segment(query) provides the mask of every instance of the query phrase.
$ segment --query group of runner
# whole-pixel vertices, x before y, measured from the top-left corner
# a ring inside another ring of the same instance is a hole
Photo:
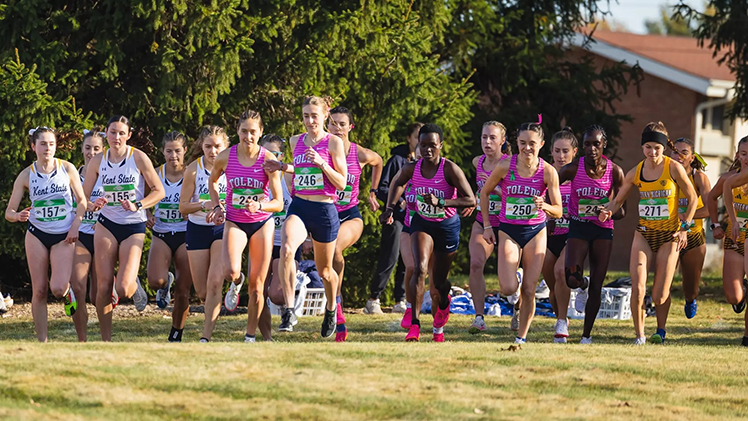
[[[181,342],[192,286],[205,307],[201,342],[209,342],[216,327],[225,280],[230,284],[223,301],[228,312],[237,309],[241,288],[247,282],[248,314],[245,342],[255,342],[258,328],[264,340],[273,340],[267,298],[283,307],[279,331],[291,332],[297,322],[295,311],[296,262],[300,260],[300,248],[312,252],[327,298],[320,334],[344,342],[348,336],[340,295],[345,266],[344,251],[359,240],[365,226],[359,209],[360,180],[364,165],[373,167],[368,202],[372,212],[380,209],[375,194],[382,171],[382,157],[348,139],[355,126],[352,113],[344,107],[331,108],[329,98],[306,97],[302,109],[305,132],[286,140],[264,133],[262,118],[255,110],[242,113],[235,127],[240,142],[231,147],[227,132],[219,126],[204,126],[189,153],[186,137],[178,132],[166,133],[160,146],[165,162],[156,169],[144,152],[126,144],[132,133],[128,118],[114,115],[103,130],[85,131],[81,148],[86,162],[79,169],[55,157],[56,135],[52,128],[38,127],[28,134],[37,159],[17,177],[5,215],[10,222],[28,222],[25,246],[33,286],[32,309],[38,340],[47,341],[47,291],[64,300],[66,313],[73,317],[79,341],[86,341],[87,314],[84,303],[87,293],[97,310],[102,340],[112,340],[112,311],[121,297],[131,298],[139,311],[144,311],[149,299],[137,276],[148,227],[152,233],[147,269],[148,284],[156,293],[156,305],[166,309],[175,293],[169,341]],[[744,310],[746,299],[744,243],[748,211],[748,149],[748,136],[739,142],[735,165],[712,188],[703,170],[705,165],[688,138],[671,141],[662,122],[647,124],[640,137],[644,159],[627,174],[603,154],[608,139],[604,129],[594,124],[583,132],[581,144],[569,127],[550,136],[552,165],[539,156],[546,140],[541,122],[522,124],[516,132],[516,154],[511,153],[504,124],[491,120],[483,125],[481,136],[483,154],[474,158],[476,193],[460,166],[442,156],[444,135],[439,125],[419,125],[416,159],[403,167],[393,179],[379,221],[390,225],[396,205],[407,210],[400,250],[406,266],[407,307],[401,323],[408,341],[419,341],[421,330],[420,312],[427,276],[432,304],[434,342],[443,342],[451,302],[448,276],[459,244],[460,218],[476,213],[470,236],[470,287],[477,314],[468,332],[484,332],[485,263],[496,250],[500,292],[516,306],[510,327],[516,331],[515,343],[525,343],[535,312],[535,291],[541,273],[549,288],[556,319],[554,342],[566,342],[569,335],[567,313],[571,290],[577,290],[574,306],[585,314],[581,344],[590,344],[613,243],[613,220],[624,217],[624,203],[632,186],[639,188],[639,224],[631,247],[632,311],[636,344],[647,343],[644,327],[647,268],[654,267],[653,299],[658,327],[650,342],[664,343],[672,280],[679,258],[682,266],[686,317],[694,318],[705,249],[704,217],[717,221],[717,200],[724,193],[729,219],[726,231],[712,223],[715,238],[725,237],[724,292],[737,313]],[[27,189],[32,206],[17,211]],[[583,277],[584,261],[589,256],[590,274]],[[287,144],[292,155],[291,163],[283,162]],[[244,250],[248,249],[246,271],[243,267]],[[743,344],[748,346],[748,319]]]

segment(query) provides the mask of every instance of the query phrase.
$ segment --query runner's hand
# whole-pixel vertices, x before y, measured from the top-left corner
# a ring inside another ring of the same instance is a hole
[[[78,241],[79,233],[78,229],[79,225],[74,223],[71,227],[71,228],[68,232],[65,242],[68,244],[73,244]]]
[[[18,222],[27,222],[29,219],[30,215],[31,207],[28,207],[17,213],[17,218]]]
[[[249,213],[253,214],[259,211],[260,209],[260,202],[253,200],[249,200],[246,205],[245,208]]]
[[[676,238],[677,244],[677,249],[675,250],[679,251],[683,249],[687,246],[688,241],[687,240],[687,232],[685,231],[678,231],[672,235],[674,236],[672,237]]]
[[[384,225],[391,225],[394,221],[393,214],[393,210],[390,208],[386,208],[382,213],[379,218],[381,224]]]
[[[435,195],[431,194],[427,194],[423,196],[424,202],[433,206],[438,206],[438,199]]]
[[[93,209],[88,210],[95,211],[93,212],[98,211],[108,204],[108,200],[104,197],[100,197],[94,201],[93,204]]]
[[[214,225],[222,225],[225,221],[225,216],[223,210],[223,208],[219,207],[215,207],[209,211],[206,215],[206,223],[214,223]]]
[[[713,229],[713,237],[716,239],[720,239],[724,238],[725,234],[725,233],[721,226],[718,226]]]
[[[474,207],[469,207],[467,208],[463,208],[460,213],[462,217],[467,217],[471,215],[476,208]]]
[[[146,226],[147,228],[151,229],[155,226],[156,220],[155,216],[152,213],[148,212],[147,211],[147,215]]]
[[[739,224],[735,221],[731,221],[731,239],[736,242],[739,240],[740,236],[740,229]]]
[[[134,203],[133,203],[128,200],[120,200],[120,203],[123,209],[130,212],[134,212],[137,211],[137,208]]]
[[[281,171],[283,166],[283,163],[279,161],[275,160],[265,160],[262,166],[265,171],[272,172]]]
[[[310,147],[309,146],[305,152],[305,158],[316,166],[321,167],[326,163],[321,157],[313,148]]]
[[[494,232],[492,228],[484,228],[483,235],[484,240],[489,244],[496,244],[497,239],[496,238]]]
[[[376,212],[380,207],[380,205],[376,198],[376,194],[374,192],[370,192],[368,200],[369,202],[370,207],[373,212]]]

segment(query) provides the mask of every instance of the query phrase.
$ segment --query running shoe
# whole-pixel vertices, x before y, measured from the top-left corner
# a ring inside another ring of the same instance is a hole
[[[346,326],[343,324],[339,325],[337,325],[336,329],[336,333],[335,342],[344,342],[347,340],[348,336],[348,332]]]
[[[580,344],[585,345],[592,344],[592,340],[591,337],[582,337],[580,343]]]
[[[1,292],[0,294],[0,314],[2,314],[6,312],[7,311],[7,307],[5,303],[4,297],[3,296]]]
[[[568,330],[568,320],[564,319],[558,319],[555,324],[554,343],[567,343],[567,339],[569,335]]]
[[[518,287],[516,291],[512,295],[508,296],[507,297],[508,302],[513,305],[520,301],[519,300],[520,295],[523,276],[523,270],[524,269],[520,268],[517,270],[518,286]]]
[[[748,347],[748,337],[744,336],[742,339],[742,346],[747,347]]]
[[[298,323],[296,315],[292,308],[286,308],[283,313],[281,317],[281,323],[279,327],[279,332],[292,332],[294,326]]]
[[[748,280],[744,279],[743,280],[743,299],[738,304],[732,305],[733,311],[738,314],[742,313],[746,307],[747,294],[748,284]]]
[[[240,280],[239,285],[231,281],[229,289],[225,296],[224,303],[225,308],[230,312],[234,312],[238,306],[239,300],[239,294],[245,280],[244,274],[240,272]]]
[[[444,332],[443,327],[437,328],[438,327],[433,327],[433,341],[436,342],[444,342]]]
[[[510,324],[510,329],[513,331],[517,331],[519,330],[520,312],[519,306],[515,305],[513,315]]]
[[[656,331],[656,333],[651,336],[649,340],[653,343],[656,344],[664,344],[665,340],[666,333],[664,329],[659,329],[659,327]]]
[[[364,310],[365,315],[366,314],[383,314],[382,310],[381,309],[380,300],[378,299],[374,299],[376,300],[369,299],[366,303]]]
[[[407,308],[404,314],[400,325],[402,328],[407,330],[410,329],[412,322],[412,310],[411,308]]]
[[[477,315],[473,321],[471,325],[468,330],[470,334],[477,334],[486,330],[487,327],[483,315]]]
[[[321,336],[324,338],[330,337],[336,330],[336,310],[325,310],[323,321],[321,328]]]
[[[336,306],[336,324],[340,325],[341,324],[345,324],[346,320],[344,315],[342,305],[338,302]]]
[[[408,333],[405,338],[406,343],[407,342],[418,342],[420,337],[420,325],[418,324],[412,324],[409,329]]]
[[[642,336],[643,337],[637,337],[634,342],[633,344],[637,346],[646,344],[646,337]]]
[[[201,337],[199,341],[199,343],[208,343],[211,341],[207,338],[203,337]]]
[[[393,313],[405,313],[407,309],[407,304],[405,300],[397,302],[393,307],[392,310]]]
[[[518,345],[525,344],[526,344],[526,338],[515,337],[514,345],[515,344],[520,344]]]
[[[540,281],[536,287],[536,290],[535,294],[536,298],[540,299],[549,298],[550,294],[550,290],[545,280],[544,279]]]
[[[575,310],[579,313],[584,313],[585,311],[586,304],[588,297],[588,291],[587,293],[588,288],[583,289],[578,287],[574,304]]]
[[[174,276],[172,272],[168,272],[168,279],[166,287],[157,290],[156,295],[156,303],[159,308],[164,309],[170,304],[171,300],[171,293],[170,293],[172,285],[174,281]]]
[[[452,297],[448,296],[448,304],[446,308],[442,310],[435,302],[436,310],[434,317],[433,326],[436,328],[443,328],[447,323],[449,319],[450,313],[451,298]]]
[[[696,300],[694,300],[690,302],[686,301],[684,308],[685,315],[687,319],[691,319],[695,317],[697,313],[697,308],[698,308]]]
[[[139,277],[136,277],[136,284],[137,288],[135,293],[132,298],[135,305],[136,311],[140,312],[144,311],[148,303],[148,296],[141,284]]]
[[[244,342],[247,343],[254,343],[256,342],[256,338],[255,336],[251,336],[247,334],[245,334],[245,337]]]
[[[72,288],[69,288],[68,293],[63,297],[64,301],[64,306],[65,312],[67,316],[73,316],[77,309],[77,301]]]

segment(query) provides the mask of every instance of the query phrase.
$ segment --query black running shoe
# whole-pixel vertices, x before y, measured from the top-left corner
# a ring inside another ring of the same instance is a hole
[[[742,313],[746,307],[746,298],[748,287],[748,280],[744,279],[743,280],[743,297],[742,301],[737,304],[733,305],[732,306],[734,312],[738,314]]]
[[[284,310],[281,319],[281,323],[279,327],[279,332],[292,332],[294,327],[297,323],[297,318],[293,310],[293,309],[288,308]]]
[[[336,330],[336,310],[331,311],[325,310],[324,318],[321,329],[321,337],[326,338],[332,336]]]
[[[748,347],[748,337],[744,336],[742,339],[742,346],[747,347]]]

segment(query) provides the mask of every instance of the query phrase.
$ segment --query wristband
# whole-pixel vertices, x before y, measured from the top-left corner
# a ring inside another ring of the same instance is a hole
[[[371,188],[370,191],[370,193],[376,193],[377,191],[377,189]]]
[[[216,205],[213,209],[213,211],[214,211],[220,208],[222,210],[223,210],[222,206],[220,204]]]
[[[440,207],[444,207],[445,205],[445,199],[443,198],[438,198],[438,206]]]
[[[484,225],[484,231],[488,229],[492,229],[494,228],[490,225]]]
[[[710,225],[710,229],[713,230],[718,227],[722,228],[721,227],[720,225],[715,223],[711,223]]]
[[[691,232],[690,228],[694,226],[695,225],[694,221],[681,221],[680,223],[680,227],[682,231],[689,232]]]

